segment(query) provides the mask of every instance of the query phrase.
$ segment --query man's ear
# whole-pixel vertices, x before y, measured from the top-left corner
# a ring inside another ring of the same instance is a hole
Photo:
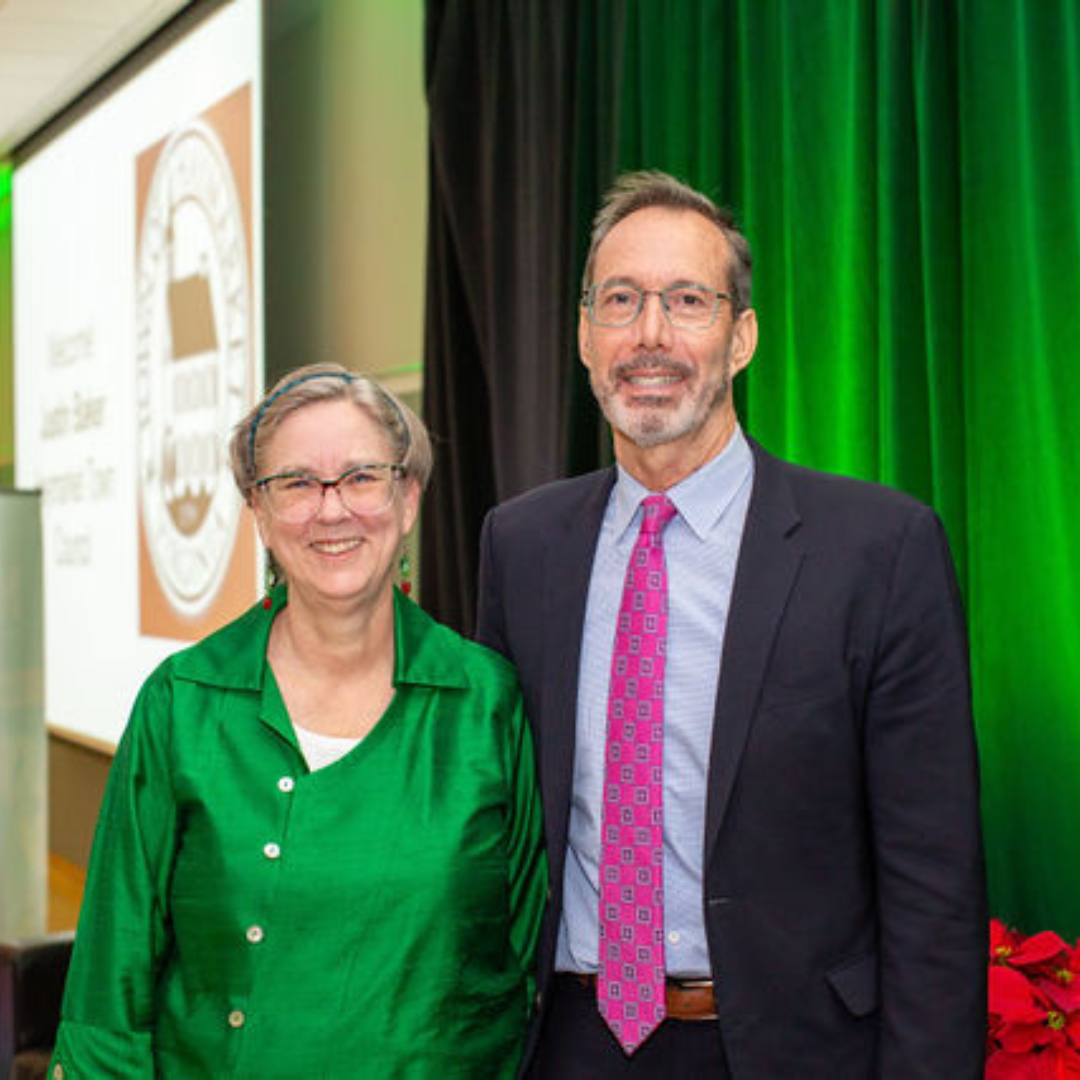
[[[756,312],[751,308],[747,308],[738,315],[733,326],[731,354],[732,366],[732,374],[736,374],[748,366],[756,350],[758,339],[758,327],[756,319]]]
[[[579,354],[581,361],[586,368],[591,368],[592,359],[591,340],[591,326],[584,308],[582,306],[579,316],[578,336]]]

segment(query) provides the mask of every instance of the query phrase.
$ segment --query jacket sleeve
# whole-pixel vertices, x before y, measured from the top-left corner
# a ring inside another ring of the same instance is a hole
[[[168,677],[159,669],[141,690],[112,766],[95,836],[88,877],[50,1074],[69,1078],[152,1078],[156,980],[171,946],[167,888],[177,842],[177,815],[171,780],[169,738],[172,693]]]
[[[498,591],[498,569],[495,563],[494,546],[494,511],[489,511],[483,523],[480,544],[480,559],[478,583],[478,602],[475,639],[505,656],[509,656],[509,650],[505,635],[501,605],[501,598]]]
[[[877,880],[882,1020],[879,1075],[885,1080],[973,1080],[982,1077],[986,1024],[987,914],[979,808],[977,755],[971,711],[966,635],[959,597],[942,525],[932,512],[922,507],[910,521],[898,549],[881,621],[864,715],[866,779]]]
[[[535,990],[534,960],[539,930],[546,900],[548,879],[546,858],[543,849],[543,818],[534,764],[533,739],[518,695],[509,728],[508,767],[511,789],[508,847],[510,874],[510,942],[527,980],[527,1000],[531,1004]]]

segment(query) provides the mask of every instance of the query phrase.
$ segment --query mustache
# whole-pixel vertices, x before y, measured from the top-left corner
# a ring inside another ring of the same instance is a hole
[[[646,357],[638,357],[615,365],[612,369],[612,376],[616,379],[625,379],[643,372],[672,375],[687,378],[691,377],[692,371],[689,365],[678,361],[665,354],[653,354]]]

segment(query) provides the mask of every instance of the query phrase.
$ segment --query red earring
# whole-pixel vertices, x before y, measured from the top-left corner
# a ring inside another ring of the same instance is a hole
[[[264,579],[264,597],[261,602],[264,609],[270,610],[273,604],[273,600],[272,596],[273,590],[278,583],[278,577],[277,568],[272,555],[269,551],[267,553]]]

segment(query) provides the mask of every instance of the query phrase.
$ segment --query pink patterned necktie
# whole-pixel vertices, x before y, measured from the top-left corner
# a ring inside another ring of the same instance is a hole
[[[663,936],[662,822],[663,696],[667,618],[667,579],[661,532],[677,511],[665,495],[653,495],[644,499],[641,529],[628,564],[616,631],[608,705],[608,722],[601,835],[598,1008],[626,1053],[631,1055],[665,1017],[665,966]]]

